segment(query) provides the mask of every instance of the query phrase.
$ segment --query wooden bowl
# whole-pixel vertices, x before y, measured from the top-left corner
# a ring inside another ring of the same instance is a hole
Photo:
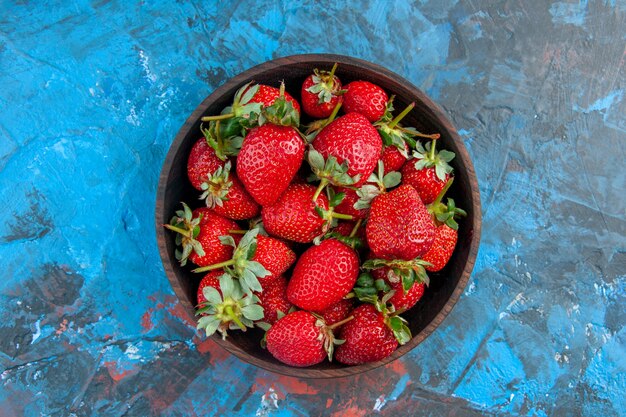
[[[234,77],[218,88],[201,103],[186,121],[173,141],[161,171],[156,204],[156,228],[159,250],[167,276],[180,302],[192,320],[196,321],[194,310],[197,290],[202,274],[192,274],[189,266],[181,268],[174,255],[175,249],[174,236],[163,228],[183,201],[195,207],[201,204],[197,192],[189,183],[186,173],[187,157],[193,144],[201,137],[200,120],[201,116],[219,114],[222,109],[230,104],[237,89],[249,81],[277,86],[284,79],[288,91],[298,99],[302,81],[316,68],[329,70],[336,61],[339,65],[336,73],[345,85],[354,80],[366,80],[381,86],[387,93],[396,95],[395,108],[401,110],[414,100],[417,105],[402,122],[406,126],[413,126],[425,133],[441,133],[439,149],[449,149],[457,154],[452,164],[455,174],[455,180],[449,194],[461,208],[467,210],[467,217],[460,220],[459,237],[457,247],[449,263],[443,271],[431,275],[431,284],[418,304],[403,315],[409,322],[413,336],[411,340],[382,361],[355,366],[349,366],[327,361],[309,368],[294,368],[281,363],[259,346],[260,330],[252,330],[245,333],[236,331],[229,332],[229,337],[223,341],[219,335],[212,336],[215,342],[244,361],[274,372],[297,377],[316,378],[328,378],[354,375],[384,365],[401,357],[423,341],[441,324],[459,298],[470,277],[478,250],[481,224],[479,190],[473,166],[467,151],[457,132],[440,107],[405,79],[378,65],[346,56],[322,54],[309,54],[279,58],[254,67]]]

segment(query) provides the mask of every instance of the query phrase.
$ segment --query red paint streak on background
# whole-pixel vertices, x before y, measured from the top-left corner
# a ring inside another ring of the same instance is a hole
[[[119,372],[116,362],[112,361],[107,361],[103,363],[107,370],[111,378],[116,382],[120,381],[131,374],[135,373],[137,371],[130,369]]]

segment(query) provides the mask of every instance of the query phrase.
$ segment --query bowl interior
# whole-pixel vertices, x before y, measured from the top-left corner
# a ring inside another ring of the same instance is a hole
[[[244,332],[232,331],[224,342],[219,336],[213,336],[216,342],[243,360],[274,372],[300,377],[334,377],[356,374],[382,365],[398,358],[420,343],[440,324],[456,302],[468,281],[477,252],[480,232],[480,202],[474,170],[468,154],[459,136],[440,108],[421,91],[399,76],[375,64],[343,56],[333,55],[300,55],[274,60],[255,67],[231,79],[216,90],[202,102],[182,127],[171,146],[162,170],[158,190],[156,212],[156,224],[158,243],[165,270],[175,292],[188,314],[193,318],[197,290],[202,274],[192,274],[189,267],[181,268],[174,256],[175,246],[173,237],[161,225],[168,222],[183,200],[193,208],[201,205],[197,192],[189,183],[186,173],[186,160],[192,146],[200,137],[200,117],[220,113],[223,108],[230,105],[237,89],[249,81],[277,86],[283,79],[288,92],[299,100],[301,83],[315,68],[330,69],[335,62],[340,63],[336,73],[344,85],[355,80],[365,80],[375,83],[396,97],[394,103],[396,114],[413,101],[417,105],[402,122],[407,126],[413,126],[423,133],[441,133],[438,149],[449,149],[457,154],[452,164],[456,177],[449,194],[459,206],[467,211],[467,217],[460,221],[458,245],[452,258],[444,270],[430,275],[431,283],[420,302],[412,309],[403,315],[409,322],[413,337],[410,342],[400,347],[389,357],[379,362],[350,367],[327,362],[308,368],[292,368],[277,361],[259,345],[261,334],[259,330]]]

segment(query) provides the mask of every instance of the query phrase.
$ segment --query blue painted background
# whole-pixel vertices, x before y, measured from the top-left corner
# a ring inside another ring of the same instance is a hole
[[[570,415],[607,416],[626,415],[626,197],[626,117],[626,1],[530,1],[444,0],[339,2],[323,4],[302,0],[246,2],[1,1],[0,19],[0,275],[0,409],[3,416],[239,415],[276,416],[301,415],[354,416],[379,415]],[[167,283],[156,248],[153,213],[159,171],[171,141],[186,118],[205,96],[233,75],[272,58],[306,52],[329,52],[351,55],[385,65],[424,90],[445,108],[461,133],[475,163],[483,200],[483,240],[475,271],[463,297],[441,327],[412,353],[389,366],[352,379],[309,381],[279,376],[246,365],[195,334]]]

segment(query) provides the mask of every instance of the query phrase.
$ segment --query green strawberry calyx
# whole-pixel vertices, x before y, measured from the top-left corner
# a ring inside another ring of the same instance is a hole
[[[446,175],[452,173],[453,169],[448,163],[456,156],[452,151],[444,150],[435,153],[436,144],[436,140],[432,140],[425,145],[425,147],[419,142],[416,143],[415,150],[413,153],[413,157],[417,160],[414,167],[418,170],[434,167],[437,178],[442,181],[446,181]]]
[[[357,196],[360,198],[354,203],[353,207],[358,210],[366,209],[370,208],[373,199],[379,195],[384,193],[389,189],[399,185],[401,181],[401,173],[393,171],[386,174],[384,174],[384,164],[382,160],[379,160],[377,172],[372,173],[368,179],[367,183],[357,190]]]
[[[388,302],[395,293],[384,279],[379,279],[375,280],[369,272],[363,272],[358,276],[355,286],[352,291],[347,297],[352,297],[356,296],[362,302],[373,304],[377,311],[383,315],[384,321],[386,326],[391,329],[397,341],[402,345],[408,342],[411,338],[411,332],[407,325],[408,323],[405,319],[399,316],[403,311],[396,311],[393,305]],[[378,297],[380,293],[385,293],[382,297]]]
[[[251,81],[239,88],[235,94],[232,105],[224,108],[220,115],[212,116],[205,116],[201,118],[202,122],[211,121],[225,120],[233,118],[250,120],[255,123],[263,107],[262,103],[252,102],[253,98],[259,90],[260,86]]]
[[[200,129],[204,136],[207,144],[214,149],[216,155],[221,161],[226,161],[229,156],[236,156],[238,154],[243,142],[243,138],[245,131],[238,125],[233,127],[233,123],[229,122],[223,122],[219,121],[210,121],[208,129],[201,122]]]
[[[361,268],[367,271],[386,267],[390,269],[387,275],[389,282],[393,283],[397,283],[401,282],[404,294],[412,287],[414,283],[422,283],[429,285],[430,281],[424,266],[431,266],[430,263],[419,258],[411,260],[403,260],[397,259],[393,260],[377,259],[369,259],[364,262]]]
[[[293,105],[291,101],[286,100],[285,95],[285,86],[284,82],[281,82],[279,96],[272,105],[263,107],[258,117],[258,122],[259,126],[268,123],[283,126],[290,126],[296,128],[298,128],[300,124],[300,115]]]
[[[330,155],[325,160],[322,154],[310,146],[307,155],[307,159],[314,174],[311,179],[315,180],[319,178],[320,182],[312,198],[315,202],[320,194],[327,185],[331,184],[337,186],[351,186],[358,182],[360,178],[360,173],[352,177],[348,174],[348,163],[344,159],[343,163],[339,164],[335,156]]]
[[[224,165],[219,167],[214,173],[207,175],[207,180],[200,185],[203,192],[200,197],[200,199],[205,201],[207,207],[212,208],[217,207],[215,206],[223,207],[223,202],[228,200],[227,196],[233,182],[229,180],[229,176],[231,167],[231,162],[227,161]]]
[[[409,158],[406,144],[409,148],[413,148],[417,145],[414,137],[422,137],[430,139],[437,139],[441,136],[438,134],[425,134],[412,127],[404,127],[400,125],[400,121],[415,107],[416,103],[412,102],[400,113],[396,117],[393,116],[394,107],[393,103],[396,96],[392,96],[387,103],[383,116],[377,121],[374,124],[378,131],[385,147],[394,145],[405,158]]]
[[[442,199],[453,183],[454,177],[450,177],[443,188],[440,192],[435,200],[426,207],[437,224],[445,224],[454,230],[458,230],[458,224],[456,219],[460,217],[465,217],[467,214],[465,210],[458,208],[452,198],[447,198],[447,204],[442,204]]]
[[[250,294],[244,294],[239,286],[234,283],[229,277],[227,273],[219,277],[220,291],[213,287],[209,286],[203,288],[203,294],[207,301],[197,307],[196,316],[201,316],[198,321],[197,328],[205,331],[207,336],[210,336],[218,330],[221,334],[224,340],[227,336],[227,329],[239,329],[243,331],[254,326],[254,321],[263,319],[264,315],[263,308],[258,304],[259,299],[256,295]]]
[[[318,96],[318,103],[320,104],[329,103],[333,98],[345,93],[348,90],[341,90],[338,78],[334,75],[338,65],[336,62],[330,72],[316,69],[314,69],[314,73],[312,76],[313,85],[305,90]]]
[[[245,294],[252,295],[253,292],[262,292],[262,288],[258,278],[263,278],[271,274],[261,263],[252,260],[256,252],[257,246],[257,237],[259,233],[259,229],[255,228],[246,232],[237,246],[233,237],[229,235],[219,237],[222,244],[234,247],[232,259],[212,265],[201,267],[193,270],[192,272],[199,273],[223,268],[226,276],[224,280],[234,281],[232,285],[238,285]]]
[[[315,210],[319,217],[321,217],[324,221],[321,234],[313,239],[313,243],[318,245],[330,229],[336,226],[339,220],[354,220],[354,216],[335,212],[334,208],[339,205],[345,196],[343,192],[337,193],[330,187],[326,187],[326,191],[329,203],[329,209],[327,210],[317,205],[317,199],[314,200],[315,206]]]
[[[176,248],[175,255],[181,266],[185,266],[187,262],[188,257],[194,252],[201,257],[205,255],[204,250],[200,242],[196,240],[200,232],[200,223],[203,215],[194,218],[192,211],[186,203],[182,202],[183,210],[178,210],[168,223],[162,226],[177,233],[175,241],[176,245],[182,247],[182,251]]]
[[[323,237],[323,239],[329,239],[333,238],[356,250],[359,250],[365,247],[364,242],[360,238],[356,236],[357,231],[362,225],[363,219],[359,219],[348,236],[343,235],[340,233],[335,231],[331,228]]]
[[[322,317],[314,313],[310,313],[317,319],[315,324],[319,329],[318,340],[322,342],[324,349],[327,354],[329,361],[333,362],[332,361],[333,354],[335,346],[343,344],[346,340],[336,339],[332,331],[355,318],[352,315],[342,320],[331,325],[327,325]]]

